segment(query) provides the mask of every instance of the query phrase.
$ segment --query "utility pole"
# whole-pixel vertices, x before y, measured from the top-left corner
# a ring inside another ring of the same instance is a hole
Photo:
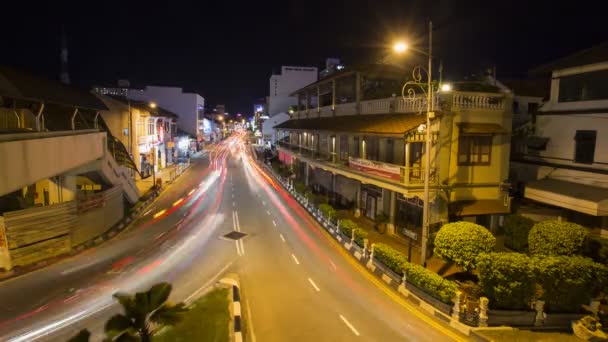
[[[427,116],[426,121],[425,164],[423,210],[423,218],[421,248],[421,266],[426,267],[427,248],[430,222],[430,213],[429,202],[430,198],[429,193],[430,180],[431,146],[431,116],[435,113],[431,112],[434,110],[433,102],[432,75],[432,22],[429,20],[429,37],[428,60],[427,95]]]

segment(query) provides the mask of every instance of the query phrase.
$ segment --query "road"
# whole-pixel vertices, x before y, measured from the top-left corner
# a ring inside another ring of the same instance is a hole
[[[367,341],[438,341],[461,340],[465,338],[437,321],[419,312],[368,273],[339,247],[278,184],[256,164],[247,152],[241,136],[237,135],[222,142],[207,157],[195,160],[192,166],[147,209],[145,215],[127,231],[98,247],[44,269],[0,283],[0,296],[3,305],[0,311],[0,341],[65,340],[86,326],[93,334],[93,340],[102,340],[104,320],[121,309],[111,297],[116,291],[131,292],[145,289],[160,281],[170,281],[174,286],[171,300],[190,302],[203,293],[225,273],[234,272],[240,275],[247,319],[246,325],[253,341],[350,341],[356,339]],[[234,231],[242,232],[245,236],[235,241],[223,236]]]

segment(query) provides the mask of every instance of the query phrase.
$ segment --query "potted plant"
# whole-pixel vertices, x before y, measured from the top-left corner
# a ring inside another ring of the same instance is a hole
[[[386,231],[386,226],[389,221],[389,217],[384,212],[380,212],[376,214],[375,219],[375,229],[381,233],[383,235]]]

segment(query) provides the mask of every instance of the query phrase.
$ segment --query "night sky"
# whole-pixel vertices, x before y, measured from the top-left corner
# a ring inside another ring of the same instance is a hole
[[[268,95],[268,80],[273,70],[279,70],[281,65],[306,65],[322,67],[326,57],[340,57],[345,64],[372,62],[380,57],[393,37],[401,36],[424,46],[426,42],[426,22],[432,18],[435,27],[434,36],[435,55],[442,57],[445,76],[454,80],[496,65],[499,80],[525,77],[529,69],[608,39],[607,13],[600,5],[601,1],[468,1],[464,0],[338,1],[299,0],[271,1],[224,1],[170,2],[158,5],[151,1],[137,3],[133,1],[114,2],[110,1],[84,1],[71,5],[60,5],[56,1],[44,8],[23,0],[21,5],[2,3],[0,62],[50,78],[58,79],[61,24],[65,25],[68,37],[69,69],[73,84],[85,88],[95,85],[114,85],[117,79],[129,79],[133,86],[158,85],[174,85],[203,95],[209,106],[225,102],[228,112],[251,113],[253,100]]]

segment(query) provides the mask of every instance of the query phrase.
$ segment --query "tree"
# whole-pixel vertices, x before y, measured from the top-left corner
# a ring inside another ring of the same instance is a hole
[[[441,258],[448,262],[453,262],[463,267],[464,270],[468,271],[475,268],[476,260],[480,253],[490,253],[494,251],[496,244],[496,239],[485,227],[469,222],[460,221],[443,225],[436,235],[434,242],[434,253]]]
[[[171,285],[166,282],[155,285],[145,292],[139,292],[134,295],[131,295],[118,293],[114,295],[124,309],[125,313],[112,316],[107,322],[105,326],[105,330],[108,341],[135,341],[150,342],[154,326],[159,326],[174,325],[180,321],[183,313],[187,311],[185,304],[181,303],[174,305],[167,302],[172,289]]]
[[[88,342],[91,334],[90,333],[87,329],[84,329],[79,332],[79,333],[68,340],[67,342]]]
[[[528,246],[528,236],[531,229],[535,223],[533,220],[516,214],[506,216],[504,222],[503,229],[505,233],[505,245],[512,250],[522,253],[527,252]]]
[[[551,221],[544,221],[535,224],[530,231],[528,238],[529,252],[534,255],[545,255],[549,256],[566,255],[573,255],[581,253],[585,239],[587,235],[587,229],[577,224],[569,222]]]
[[[516,253],[485,253],[479,255],[477,263],[477,269],[479,273],[480,286],[488,297],[493,308],[506,309],[524,309],[528,307],[531,299],[535,293],[535,270],[531,259],[526,254]]]

